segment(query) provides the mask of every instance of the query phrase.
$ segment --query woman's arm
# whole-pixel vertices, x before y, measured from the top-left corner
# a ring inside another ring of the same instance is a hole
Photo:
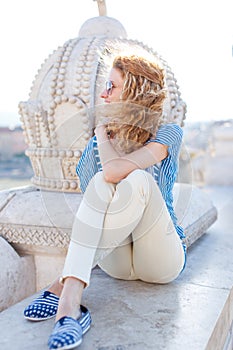
[[[156,142],[152,142],[129,154],[121,155],[116,151],[113,145],[109,139],[106,131],[105,126],[101,125],[95,129],[95,133],[97,138],[98,146],[99,153],[105,179],[108,182],[117,183],[124,178],[130,173],[134,170],[139,169],[144,169],[151,166],[160,161],[164,159],[168,154],[168,146]]]

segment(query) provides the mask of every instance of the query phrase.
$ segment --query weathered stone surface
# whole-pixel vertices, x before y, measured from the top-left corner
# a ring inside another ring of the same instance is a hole
[[[36,274],[33,256],[20,257],[16,252],[4,238],[0,237],[0,265],[1,269],[0,286],[0,311],[1,311],[30,295],[36,291]]]
[[[112,279],[104,274],[100,269],[96,269],[93,273],[91,286],[85,291],[83,302],[90,310],[93,320],[93,324],[90,330],[85,336],[80,349],[87,350],[165,350],[204,350],[206,344],[218,317],[219,312],[222,308],[229,292],[225,290],[210,289],[206,286],[201,286],[175,282],[169,285],[160,286],[136,281],[125,281]],[[0,314],[0,326],[4,333],[1,337],[1,344],[4,350],[12,350],[13,339],[17,339],[16,350],[47,349],[47,340],[53,328],[54,319],[38,323],[29,322],[23,319],[23,309],[34,297],[29,298]],[[210,303],[216,307],[210,312],[209,308]],[[13,314],[18,316],[12,318]]]
[[[211,350],[216,348],[216,344],[224,344],[224,350],[232,350],[233,348],[233,288],[232,288],[225,303],[225,304],[217,321],[211,336],[208,342],[207,346],[205,350]]]

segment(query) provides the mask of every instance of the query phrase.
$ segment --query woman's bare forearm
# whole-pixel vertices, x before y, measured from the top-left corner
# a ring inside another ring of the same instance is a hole
[[[129,154],[125,154],[121,155],[117,152],[107,134],[105,127],[103,125],[96,128],[95,133],[97,138],[98,146],[99,153],[105,179],[108,182],[117,183],[124,178],[130,173],[136,169],[144,169],[159,162],[167,156],[167,146],[154,142],[142,147],[139,149]]]

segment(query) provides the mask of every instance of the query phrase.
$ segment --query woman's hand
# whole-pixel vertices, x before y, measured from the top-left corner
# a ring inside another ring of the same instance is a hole
[[[155,164],[155,163],[159,162],[167,156],[168,152],[167,148],[168,147],[156,142],[151,142],[148,144],[131,153],[127,154],[120,154],[116,149],[114,139],[109,139],[107,132],[106,125],[100,124],[95,129],[95,134],[97,138],[98,148],[101,162],[105,179],[108,182],[117,183],[124,178],[135,169],[144,169]]]
[[[106,125],[100,124],[98,125],[97,125],[94,131],[95,134],[97,138],[98,145],[100,145],[106,143],[109,139],[107,132]]]
[[[107,137],[106,125],[100,124],[98,125],[97,125],[94,131],[94,132],[98,139],[99,135],[101,137],[102,135],[102,137],[106,135]]]

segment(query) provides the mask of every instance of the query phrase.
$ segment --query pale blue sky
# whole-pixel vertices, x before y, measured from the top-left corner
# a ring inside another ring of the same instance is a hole
[[[230,0],[197,0],[193,1],[181,0],[145,0],[141,1],[127,0],[106,0],[108,15],[117,19],[123,24],[128,34],[128,38],[141,40],[159,53],[167,62],[172,69],[178,81],[183,100],[187,103],[188,110],[187,121],[233,119],[232,97],[233,91],[233,59],[232,55],[233,33],[233,20]],[[37,2],[29,0],[9,0],[1,3],[0,8],[0,32],[1,40],[0,77],[1,81],[0,90],[0,125],[10,125],[19,123],[18,108],[18,101],[26,101],[35,76],[42,63],[55,49],[69,39],[77,37],[81,25],[89,18],[98,16],[98,7],[96,2],[92,0],[42,0]]]

